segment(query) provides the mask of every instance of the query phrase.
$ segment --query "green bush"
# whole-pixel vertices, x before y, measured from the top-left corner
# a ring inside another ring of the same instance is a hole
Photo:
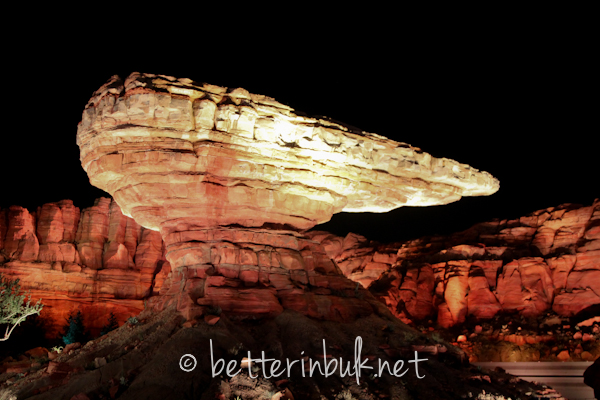
[[[8,340],[15,327],[25,320],[29,316],[35,314],[39,314],[42,308],[41,299],[32,307],[30,303],[32,297],[28,294],[20,294],[20,288],[19,279],[13,280],[6,278],[0,273],[0,325],[7,324],[5,335],[0,341]],[[27,296],[27,302],[24,301]]]
[[[67,324],[64,328],[64,335],[62,339],[65,345],[78,342],[81,343],[85,342],[87,336],[85,332],[85,328],[83,322],[83,318],[82,314],[80,310],[75,313],[71,313],[67,320]]]

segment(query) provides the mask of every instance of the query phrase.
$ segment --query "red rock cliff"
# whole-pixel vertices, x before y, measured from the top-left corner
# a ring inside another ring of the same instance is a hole
[[[592,305],[600,303],[600,202],[597,198],[593,205],[586,207],[568,204],[542,210],[514,220],[496,220],[478,224],[465,231],[448,236],[428,237],[391,245],[379,245],[353,233],[343,238],[323,232],[311,232],[309,236],[322,243],[330,256],[347,276],[369,287],[370,291],[390,308],[395,315],[407,322],[423,319],[436,319],[441,326],[448,327],[464,321],[467,316],[472,315],[480,319],[490,318],[500,311],[518,312],[526,316],[536,316],[551,309],[562,316],[572,316]]]
[[[551,308],[560,315],[571,316],[591,305],[600,303],[600,201],[596,200],[592,206],[565,205],[538,211],[516,220],[496,220],[476,225],[465,231],[448,236],[428,237],[395,244],[378,244],[354,233],[342,238],[326,232],[312,231],[307,236],[321,243],[346,276],[366,286],[399,317],[405,321],[437,318],[440,325],[448,327],[462,321],[470,314],[482,319],[493,317],[500,309],[535,316]],[[46,204],[32,212],[17,205],[0,211],[0,269],[8,276],[21,279],[22,289],[31,291],[33,301],[41,297],[45,306],[41,314],[52,326],[49,336],[57,335],[69,313],[75,309],[83,309],[85,325],[97,334],[113,310],[121,323],[144,308],[144,299],[159,292],[171,269],[164,256],[165,248],[159,233],[139,226],[134,220],[123,215],[115,202],[107,198],[99,198],[92,207],[80,210],[69,200]]]
[[[144,309],[144,300],[159,288],[170,268],[164,257],[164,247],[159,233],[141,227],[132,219],[123,215],[117,204],[109,198],[96,199],[94,206],[81,210],[69,200],[45,204],[32,212],[16,205],[0,211],[0,272],[14,279],[19,277],[22,289],[30,291],[34,301],[41,298],[44,305],[41,316],[50,323],[51,330],[46,333],[52,337],[58,334],[71,310],[83,310],[86,327],[96,334],[107,321],[110,311],[114,312],[120,322]]]

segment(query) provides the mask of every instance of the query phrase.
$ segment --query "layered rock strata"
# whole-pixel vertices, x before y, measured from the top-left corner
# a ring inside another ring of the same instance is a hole
[[[359,287],[344,277],[317,243],[298,233],[328,220],[337,212],[385,212],[401,206],[445,204],[467,196],[488,195],[499,189],[498,181],[488,174],[448,159],[437,159],[406,144],[393,141],[378,135],[357,131],[328,119],[306,117],[266,96],[252,94],[243,89],[231,89],[160,75],[132,73],[124,82],[116,75],[95,93],[85,108],[77,136],[82,165],[90,177],[90,182],[111,194],[126,214],[148,229],[160,231],[167,247],[166,255],[174,270],[161,298],[152,302],[158,309],[174,303],[189,317],[202,311],[202,306],[217,306],[231,313],[258,315],[276,315],[284,308],[290,308],[318,318],[344,320],[368,313],[380,306]]]
[[[302,304],[307,314],[318,315],[318,307],[308,310],[305,297],[335,294],[334,301],[340,297],[355,298],[356,285],[334,278],[305,279],[303,269],[334,272],[337,268],[350,279],[367,287],[374,281],[371,291],[405,322],[423,319],[439,319],[442,326],[453,326],[456,322],[446,310],[457,310],[458,322],[470,314],[486,320],[502,310],[517,312],[530,315],[552,309],[562,316],[569,317],[600,301],[598,293],[593,288],[600,265],[598,227],[598,201],[590,207],[567,205],[541,210],[519,219],[490,221],[447,237],[432,237],[392,244],[379,244],[352,233],[342,238],[327,232],[309,231],[305,239],[293,231],[279,253],[276,240],[283,237],[266,230],[246,233],[224,229],[204,232],[204,251],[212,253],[210,261],[218,266],[203,269],[198,279],[208,279],[208,286],[202,286],[195,298],[206,303],[206,298],[200,296],[206,289],[214,299],[237,295],[239,310],[260,310],[264,305],[257,293],[259,283],[276,287],[266,294],[271,300],[279,291],[290,298],[285,304]],[[162,302],[178,293],[174,284],[186,278],[181,273],[170,275],[171,267],[164,254],[166,248],[158,232],[143,228],[121,213],[114,201],[98,198],[94,206],[81,211],[68,200],[46,204],[31,212],[21,207],[0,210],[0,257],[3,274],[21,279],[22,288],[31,291],[34,301],[42,297],[45,306],[42,316],[50,321],[52,336],[64,325],[66,316],[74,309],[83,309],[86,325],[96,332],[105,324],[110,311],[116,312],[120,322],[144,308],[144,299],[163,292]],[[348,317],[350,310],[339,307],[335,315]],[[515,234],[526,230],[533,233],[519,239]],[[369,312],[357,305],[355,312]],[[174,254],[186,254],[184,247]],[[289,255],[300,253],[301,259]],[[519,305],[522,295],[526,300]]]
[[[158,291],[170,268],[164,257],[164,246],[159,233],[142,227],[129,217],[124,216],[115,202],[108,198],[96,199],[94,206],[81,210],[69,200],[45,204],[33,212],[16,205],[0,211],[0,272],[13,279],[20,279],[22,289],[31,293],[34,302],[41,298],[44,306],[41,316],[48,322],[47,336],[56,336],[72,311],[83,310],[85,326],[96,335],[107,321],[110,311],[121,322],[143,310],[145,298],[151,296],[154,290]]]
[[[480,319],[491,318],[499,312],[516,312],[527,317],[535,317],[551,310],[564,317],[571,317],[600,302],[600,201],[596,200],[591,207],[567,204],[538,211],[514,220],[495,220],[478,224],[465,231],[448,236],[427,237],[393,245],[378,245],[352,233],[343,239],[323,232],[310,232],[309,236],[323,244],[329,255],[347,276],[369,286],[370,291],[387,305],[394,314],[407,322],[436,318],[440,326],[447,327],[463,322],[470,315]]]

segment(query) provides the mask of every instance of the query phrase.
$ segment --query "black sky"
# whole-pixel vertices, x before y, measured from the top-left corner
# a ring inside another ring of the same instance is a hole
[[[205,40],[205,35],[187,38],[185,44],[177,37],[157,42],[151,33],[138,32],[128,37],[63,31],[57,33],[46,31],[32,43],[25,38],[15,39],[5,51],[10,62],[3,76],[4,120],[0,161],[0,208],[18,204],[33,210],[42,204],[68,198],[83,209],[105,193],[91,186],[80,164],[75,135],[80,116],[91,94],[115,73],[124,77],[134,71],[171,75],[228,87],[243,87],[254,93],[265,94],[306,113],[324,115],[381,135],[416,146],[436,157],[447,157],[489,172],[500,180],[500,192],[488,197],[466,198],[451,205],[421,208],[402,208],[386,214],[338,214],[322,228],[344,235],[351,231],[385,242],[438,233],[449,233],[492,218],[515,218],[536,210],[565,203],[591,204],[600,194],[598,179],[597,81],[592,51],[560,36],[475,34],[466,41],[442,36],[407,47],[400,33],[383,36],[322,37],[310,42],[305,38],[274,41],[235,35],[235,40]]]

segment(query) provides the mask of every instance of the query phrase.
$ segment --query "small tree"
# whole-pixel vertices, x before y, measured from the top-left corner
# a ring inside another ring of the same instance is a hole
[[[102,330],[101,331],[100,336],[102,336],[115,329],[119,327],[118,322],[116,317],[112,311],[111,312],[109,316],[107,324],[103,326]]]
[[[13,280],[6,278],[0,273],[0,324],[7,324],[6,331],[4,337],[0,337],[0,341],[4,341],[8,340],[14,328],[22,322],[29,316],[35,314],[39,314],[42,308],[41,299],[32,307],[30,303],[31,299],[31,294],[21,294],[19,279]],[[24,304],[26,296],[28,300]]]
[[[77,342],[81,342],[85,341],[86,335],[84,331],[83,318],[82,314],[80,310],[75,313],[72,312],[69,316],[67,320],[67,324],[64,330],[64,335],[62,339],[65,345]]]

